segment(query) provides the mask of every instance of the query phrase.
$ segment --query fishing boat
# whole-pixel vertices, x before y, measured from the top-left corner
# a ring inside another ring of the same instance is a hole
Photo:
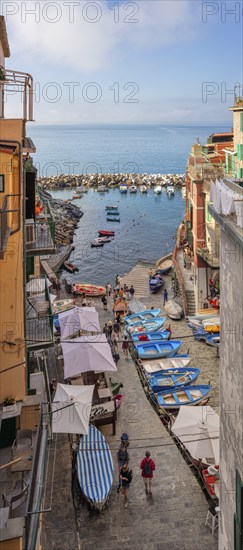
[[[177,355],[173,357],[169,358],[161,359],[157,360],[153,360],[149,362],[145,361],[140,361],[140,363],[143,368],[146,372],[147,374],[151,374],[162,371],[170,369],[186,368],[190,363],[191,360],[189,356],[185,354],[186,355]]]
[[[88,188],[84,187],[85,186],[81,186],[76,188],[76,192],[77,194],[86,193],[88,192]]]
[[[156,187],[155,185],[154,192],[156,194],[161,194],[162,190],[162,189],[161,185],[157,185]]]
[[[120,216],[120,214],[118,210],[117,211],[115,210],[111,210],[113,211],[108,211],[106,212],[107,216],[115,216],[113,217],[117,216]]]
[[[194,383],[197,379],[201,371],[200,369],[194,368],[184,368],[179,369],[170,369],[155,373],[152,375],[147,375],[149,385],[151,389],[154,393],[159,392],[169,388],[173,389],[179,386],[185,386]]]
[[[166,341],[147,342],[139,343],[134,343],[137,352],[140,359],[150,359],[163,357],[167,357],[175,355],[181,346],[182,344],[182,340],[168,340]]]
[[[159,268],[157,272],[161,275],[165,275],[168,274],[171,269],[173,264],[171,259],[166,259],[168,260],[165,260],[159,264]]]
[[[100,230],[99,229],[99,234],[101,237],[104,236],[115,236],[115,232],[114,231]]]
[[[170,197],[175,195],[175,190],[173,186],[167,186],[167,187],[166,191],[168,196],[170,196]]]
[[[66,261],[63,264],[64,269],[71,273],[78,272],[79,270],[80,269],[71,263]]]
[[[101,286],[87,284],[75,283],[76,292],[77,294],[81,294],[85,293],[85,295],[94,297],[97,296],[103,296],[106,292],[106,288]]]
[[[153,293],[157,293],[162,287],[164,283],[164,281],[163,276],[157,273],[153,275],[152,275],[149,281],[149,287],[151,292]]]
[[[106,221],[111,222],[120,222],[120,218],[116,216],[110,216],[108,217],[107,215]]]
[[[77,455],[77,464],[76,466],[78,479],[82,493],[93,509],[100,511],[103,509],[109,497],[112,487],[114,475],[113,463],[111,454],[108,443],[102,433],[90,423],[87,436],[82,434]]]
[[[141,313],[131,315],[124,318],[124,320],[127,324],[132,325],[139,323],[142,321],[147,321],[154,318],[154,317],[158,317],[160,312],[160,309],[150,309],[152,310],[147,310],[140,312]]]
[[[90,243],[91,244],[91,248],[103,247],[105,243],[103,242],[97,242],[96,240]]]
[[[205,339],[206,344],[215,347],[219,347],[220,345],[220,333],[212,333],[214,334],[209,334],[206,336],[204,336],[204,341]]]
[[[181,306],[177,303],[172,300],[168,300],[165,304],[164,308],[167,314],[171,319],[175,320],[179,320],[182,318],[183,314],[183,310]]]
[[[127,185],[123,184],[121,184],[119,188],[120,193],[127,193],[128,187],[127,189]]]
[[[73,194],[72,199],[73,200],[82,198],[83,197],[79,194]]]
[[[137,186],[135,185],[131,185],[129,188],[129,192],[132,193],[137,193]]]
[[[141,321],[132,325],[128,325],[128,323],[125,329],[129,331],[131,335],[136,334],[141,334],[145,332],[148,333],[152,332],[157,331],[162,327],[166,319],[167,318],[164,317],[160,318],[155,318],[148,321]]]
[[[109,211],[110,210],[118,210],[118,206],[116,205],[108,205],[104,208]]]
[[[104,185],[99,185],[97,188],[97,192],[102,192],[100,193],[108,192],[109,190],[109,188]]]
[[[146,332],[134,333],[132,334],[132,338],[134,342],[150,341],[163,340],[167,340],[169,337],[171,333],[169,330],[163,329],[165,330],[154,332]]]
[[[198,405],[206,402],[210,395],[212,388],[210,385],[196,385],[194,386],[187,386],[182,388],[167,390],[162,391],[155,394],[157,402],[160,407],[164,409],[177,409],[181,406],[188,405]]]
[[[57,314],[66,311],[75,307],[75,304],[73,299],[65,299],[61,300],[55,300],[52,304],[52,308],[53,314]]]
[[[143,193],[147,193],[148,190],[146,185],[141,185],[140,188],[140,192]]]
[[[99,238],[95,238],[94,242],[106,244],[104,243],[110,243],[112,240],[112,238],[106,237],[97,237]]]

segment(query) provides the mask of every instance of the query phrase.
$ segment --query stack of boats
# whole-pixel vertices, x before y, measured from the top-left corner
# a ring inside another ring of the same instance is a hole
[[[118,206],[116,205],[112,205],[110,206],[106,206],[106,216],[107,216],[106,220],[110,222],[120,222],[120,215],[118,210]]]
[[[99,236],[95,240],[91,242],[91,247],[103,247],[105,243],[110,243],[113,239],[115,237],[115,233],[114,231],[106,230],[99,230]],[[120,222],[120,219],[117,205],[109,205],[111,206],[106,206],[107,221],[116,222]]]
[[[160,313],[160,309],[150,309],[125,317],[126,329],[130,334],[135,349],[135,353],[145,382],[149,392],[152,398],[156,403],[159,409],[166,410],[177,410],[184,405],[195,405],[206,403],[211,393],[211,385],[194,385],[200,373],[200,369],[189,367],[190,359],[186,354],[177,354],[182,344],[182,340],[174,340],[170,339],[170,330],[163,329],[165,317],[159,317]]]
[[[188,326],[192,329],[195,339],[204,341],[208,345],[213,346],[218,348],[220,345],[220,323],[219,310],[215,309],[207,309],[198,311],[196,315],[187,318]]]

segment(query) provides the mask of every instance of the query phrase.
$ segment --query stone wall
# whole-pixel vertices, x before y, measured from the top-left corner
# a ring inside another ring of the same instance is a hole
[[[243,259],[242,250],[225,231],[221,228],[221,269],[220,273],[221,285],[221,327],[220,368],[221,409],[220,450],[221,493],[220,497],[221,523],[219,530],[219,550],[230,550],[234,548],[234,514],[236,510],[235,494],[236,474],[237,468],[243,482],[243,429],[242,418],[243,384],[242,337],[243,285]]]

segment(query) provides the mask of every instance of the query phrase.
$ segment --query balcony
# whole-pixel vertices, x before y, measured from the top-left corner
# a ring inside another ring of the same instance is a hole
[[[55,254],[55,223],[53,218],[51,214],[41,214],[35,222],[33,219],[26,220],[26,255],[33,256]]]
[[[1,67],[0,76],[0,95],[1,99],[0,110],[0,118],[4,118],[4,107],[6,102],[6,98],[7,94],[20,93],[21,95],[22,110],[22,114],[21,118],[25,121],[33,121],[33,78],[30,74],[18,71],[11,70]]]
[[[21,196],[18,194],[14,194],[10,195],[6,195],[4,199],[2,207],[0,210],[0,259],[2,259],[8,243],[9,236],[19,231],[20,227],[20,204]]]
[[[202,248],[198,247],[197,250],[197,255],[208,264],[211,268],[217,269],[221,266],[220,265],[219,251],[215,251],[215,253],[214,254],[209,252],[209,251],[207,248],[203,247]]]
[[[50,296],[46,280],[44,278],[45,283],[43,292],[29,292],[26,304],[26,338],[28,351],[34,351],[47,348],[53,346],[54,341],[53,330],[53,320]],[[40,282],[41,284],[44,280],[41,279]],[[40,290],[42,288],[40,284],[39,286]]]

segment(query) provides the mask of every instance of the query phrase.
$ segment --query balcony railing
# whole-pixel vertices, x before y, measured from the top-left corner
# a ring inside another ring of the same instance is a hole
[[[55,244],[54,240],[55,232],[55,223],[51,216],[43,214],[43,218],[39,219],[35,221],[32,219],[26,221],[26,255],[34,255],[55,254]]]
[[[197,253],[199,257],[205,261],[209,266],[216,269],[220,267],[220,257],[219,250],[215,250],[215,252],[214,254],[209,252],[207,248],[202,248],[198,247],[197,249]]]
[[[7,93],[21,93],[22,97],[23,110],[23,114],[22,118],[26,121],[33,121],[33,78],[30,74],[18,71],[11,70],[1,67],[0,91],[1,98],[0,113],[0,117],[4,119],[4,106],[6,102],[6,97]]]
[[[20,214],[21,210],[20,205],[20,194],[13,194],[11,195],[6,195],[4,199],[2,207],[0,210],[0,259],[2,254],[6,249],[8,239],[10,235],[16,233],[20,228]]]

